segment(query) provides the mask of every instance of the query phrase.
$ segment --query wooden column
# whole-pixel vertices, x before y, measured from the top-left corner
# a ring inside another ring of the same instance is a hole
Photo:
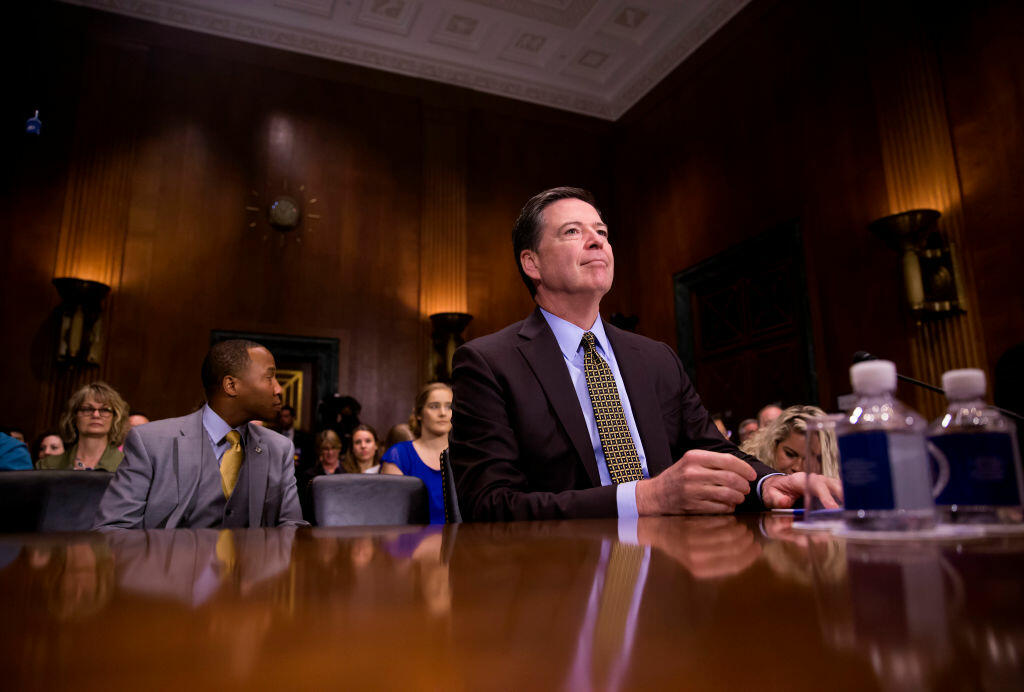
[[[440,312],[464,312],[468,309],[466,237],[467,214],[466,207],[466,170],[465,113],[425,106],[423,121],[423,169],[420,256],[420,313],[428,339],[422,339],[426,357],[422,362],[429,363],[429,315]],[[423,374],[429,377],[429,370],[424,366]]]
[[[971,269],[963,259],[964,221],[962,211],[962,192],[946,109],[942,78],[936,54],[923,25],[925,8],[902,3],[868,2],[866,25],[873,28],[869,39],[870,61],[890,215],[917,208],[935,208],[943,214],[938,227],[951,246],[966,295],[965,314],[911,324],[909,332],[912,376],[929,383],[939,384],[943,372],[954,368],[983,367],[985,350],[976,307],[976,293]],[[937,416],[945,406],[944,397],[919,389],[915,406],[929,418]]]
[[[53,268],[53,277],[73,277],[102,282],[112,288],[103,308],[104,340],[110,340],[115,322],[114,309],[123,266],[134,155],[134,135],[139,113],[137,104],[144,77],[148,49],[133,45],[92,44],[86,54],[81,83],[88,86],[80,95],[76,113],[74,142],[68,168],[64,206]],[[37,430],[49,427],[57,420],[70,394],[83,384],[104,378],[108,349],[104,349],[104,361],[98,366],[57,366],[51,357],[47,359],[49,369],[36,424]]]

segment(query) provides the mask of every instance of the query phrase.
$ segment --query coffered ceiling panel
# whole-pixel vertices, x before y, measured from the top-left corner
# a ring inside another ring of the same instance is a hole
[[[204,0],[64,0],[71,3],[182,28],[460,86],[615,121],[743,7],[750,0]]]

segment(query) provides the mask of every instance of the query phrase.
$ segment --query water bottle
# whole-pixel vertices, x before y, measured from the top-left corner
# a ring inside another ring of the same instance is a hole
[[[937,523],[925,441],[926,423],[921,416],[894,397],[897,381],[895,364],[889,361],[876,360],[854,364],[850,370],[851,383],[858,400],[850,415],[836,424],[840,461],[840,474],[844,495],[845,516],[848,527],[859,530],[900,531],[931,529]]]
[[[1021,521],[1023,496],[1020,458],[1014,423],[985,404],[986,379],[983,371],[976,369],[960,369],[944,373],[942,383],[950,404],[944,415],[930,426],[927,437],[929,454],[934,467],[940,470],[939,491],[935,500],[941,521],[948,523],[1004,523]]]

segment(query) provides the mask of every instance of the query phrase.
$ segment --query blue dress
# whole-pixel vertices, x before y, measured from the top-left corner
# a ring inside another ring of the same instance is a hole
[[[428,494],[430,517],[430,524],[441,524],[445,523],[441,474],[439,470],[435,470],[426,465],[420,458],[414,448],[412,441],[404,441],[395,444],[384,453],[381,461],[391,463],[398,467],[404,475],[420,478],[425,484]]]

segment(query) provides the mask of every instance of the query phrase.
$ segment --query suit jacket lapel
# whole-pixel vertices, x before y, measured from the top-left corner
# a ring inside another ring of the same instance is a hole
[[[648,360],[638,347],[625,338],[622,332],[608,323],[604,322],[605,331],[613,350],[643,446],[649,473],[653,477],[668,467],[672,462],[669,443],[665,431],[656,391],[653,375],[645,365]]]
[[[174,458],[174,469],[177,480],[177,504],[166,522],[166,528],[178,528],[198,488],[204,455],[212,454],[208,437],[202,423],[202,411],[200,410],[190,416],[183,424],[179,432]]]
[[[265,445],[260,435],[259,426],[255,426],[250,423],[248,427],[249,435],[249,444],[246,449],[245,462],[247,469],[249,488],[249,527],[253,528],[262,526],[262,508],[265,500],[269,469],[269,450]]]
[[[583,463],[594,486],[600,486],[601,482],[591,441],[576,392],[555,337],[543,316],[537,308],[525,321],[518,335],[526,341],[517,346],[533,371]]]

